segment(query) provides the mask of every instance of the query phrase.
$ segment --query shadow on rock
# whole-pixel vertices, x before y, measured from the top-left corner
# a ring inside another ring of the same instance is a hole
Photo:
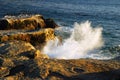
[[[120,80],[120,69],[116,69],[118,70],[104,71],[106,72],[100,72],[96,73],[98,72],[93,73],[79,74],[81,75],[74,76],[67,78],[70,80]],[[66,78],[66,80],[67,80],[67,79]]]

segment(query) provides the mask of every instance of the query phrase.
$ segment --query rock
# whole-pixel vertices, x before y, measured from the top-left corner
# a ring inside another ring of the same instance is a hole
[[[1,51],[0,55],[3,57],[14,57],[15,56],[24,54],[25,52],[29,52],[35,50],[35,49],[30,43],[22,41],[8,41],[10,42],[1,43],[0,46],[0,53]],[[32,55],[32,54],[31,53],[31,55]]]
[[[9,71],[7,67],[0,67],[0,77],[3,77],[9,74]]]
[[[8,65],[1,65],[7,68],[3,70],[6,71],[6,69],[8,69],[8,73],[3,73],[5,74],[1,76],[5,79],[13,78],[17,78],[17,80],[23,79],[27,79],[46,80],[97,80],[110,80],[110,78],[115,80],[119,80],[120,78],[120,73],[119,71],[120,67],[120,63],[116,61],[112,61],[110,60],[106,61],[98,60],[88,59],[70,60],[62,60],[54,59],[38,58],[25,60],[21,60],[17,58],[12,58],[13,62],[14,62],[14,66],[9,67]],[[37,52],[39,52],[38,50]],[[105,75],[102,75],[103,74]]]
[[[47,80],[53,80],[53,76],[54,78],[54,80],[61,78],[59,79],[62,80],[81,80],[81,77],[82,78],[83,78],[82,75],[86,74],[86,75],[90,73],[94,73],[107,72],[109,73],[109,71],[113,71],[119,69],[120,69],[120,63],[115,61],[104,61],[96,60],[88,59],[72,60],[65,60],[49,59],[43,60],[37,59],[37,61],[36,61],[39,67],[40,71],[41,77]],[[106,80],[112,75],[107,75],[109,76],[103,76],[107,78]],[[90,80],[88,79],[85,76],[84,79],[82,79],[83,80]],[[91,80],[95,80],[97,79],[93,79],[96,77],[92,78]],[[102,79],[103,80],[102,77],[100,80]],[[119,75],[120,75],[120,74],[116,74]],[[101,75],[100,73],[99,75]],[[114,76],[113,74],[112,76]]]
[[[42,29],[34,31],[19,31],[15,30],[11,31],[0,31],[0,41],[3,42],[13,40],[20,40],[29,42],[34,45],[42,44],[48,41],[49,40],[53,40],[55,37],[54,33],[54,29],[48,28],[46,29]]]
[[[14,76],[8,76],[10,77],[6,77],[1,80],[42,80],[44,79],[38,78],[32,78],[26,77]]]
[[[46,55],[40,53],[40,51],[35,49],[30,43],[23,41],[18,41],[14,40],[14,41],[5,42],[0,44],[0,65],[1,63],[0,68],[0,78],[5,77],[7,77],[7,79],[11,78],[15,78],[19,79],[20,76],[22,76],[23,78],[24,74],[28,75],[26,74],[30,75],[27,72],[32,69],[31,64],[32,66],[31,62],[35,63],[33,61],[32,59],[37,59],[37,58],[41,59],[39,58],[43,59],[47,59],[50,58]],[[15,76],[13,77],[8,77],[10,76]],[[28,71],[27,68],[29,69]],[[32,61],[30,61],[31,59]],[[37,67],[36,65],[35,67]],[[29,68],[27,67],[31,67]],[[28,64],[30,65],[27,65]]]
[[[40,50],[36,50],[35,53],[35,58],[44,58],[49,59],[48,55],[41,53]]]
[[[47,28],[55,28],[59,27],[54,21],[53,19],[45,19],[46,27]]]
[[[13,64],[11,60],[9,58],[13,57],[12,58],[16,57],[14,58],[22,56],[27,57],[26,59],[29,58],[31,59],[36,58],[49,58],[47,55],[43,54],[40,53],[40,51],[35,49],[30,43],[22,41],[8,41],[10,42],[5,42],[0,44],[0,53],[1,51],[0,55],[3,59],[4,57],[4,62],[3,63],[4,65],[9,64],[9,67],[12,63]]]
[[[1,19],[0,22],[0,30],[4,30],[5,28],[6,27],[7,27],[9,23],[8,22],[7,20]]]
[[[0,30],[4,30],[17,29],[18,30],[19,29],[30,30],[34,30],[40,28],[54,28],[59,26],[51,19],[44,19],[42,15],[34,15],[24,18],[20,17],[22,18],[14,18],[10,17],[12,18],[1,19],[0,22]]]
[[[41,54],[39,50],[35,49],[36,48],[29,43],[30,42],[18,41],[14,40],[14,41],[5,42],[0,44],[0,53],[1,51],[0,56],[5,59],[4,60],[3,64],[6,65],[6,63],[10,65],[9,66],[12,64],[13,64],[11,60],[12,59],[8,59],[12,57],[13,58],[22,57],[20,56],[24,57],[22,56],[27,57],[26,60],[27,58],[31,59],[39,57],[40,58],[49,58],[47,55],[43,54]]]
[[[0,28],[1,30],[5,30],[8,29],[6,30],[13,29],[22,29],[26,30],[24,29],[29,30],[33,30],[37,28],[42,28],[46,26],[45,22],[44,21],[43,16],[39,15],[35,15],[27,18],[19,18],[13,19],[15,18],[10,18],[2,20],[0,20]]]

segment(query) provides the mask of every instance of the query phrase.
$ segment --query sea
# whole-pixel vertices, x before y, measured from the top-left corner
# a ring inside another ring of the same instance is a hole
[[[66,59],[76,59],[83,58],[102,59],[116,59],[120,57],[120,0],[0,0],[0,18],[18,16],[23,17],[21,16],[26,16],[31,15],[40,14],[44,16],[44,18],[51,18],[61,27],[57,29],[56,28],[55,34],[62,37],[63,38],[63,42],[59,43],[59,42],[58,38],[47,43],[44,49],[43,48],[43,53],[48,54],[51,58]]]

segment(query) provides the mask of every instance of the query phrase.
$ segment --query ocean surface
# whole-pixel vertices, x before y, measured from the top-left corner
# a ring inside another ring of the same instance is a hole
[[[55,47],[56,50],[50,51],[49,52],[48,48],[50,44],[46,48],[48,51],[44,51],[48,53],[48,56],[51,52],[52,55],[50,55],[51,57],[55,57],[59,58],[61,56],[60,58],[64,58],[65,57],[66,59],[79,58],[88,58],[107,59],[112,59],[120,56],[120,1],[118,0],[0,0],[0,18],[2,18],[6,16],[31,15],[37,14],[41,14],[46,18],[53,18],[57,24],[59,24],[62,28],[57,31],[56,30],[56,34],[61,35],[64,39],[63,46],[57,47],[58,48]],[[74,37],[73,36],[73,35],[79,37],[79,40],[69,40]],[[55,54],[64,54],[66,53],[70,53],[66,55],[57,55]],[[82,51],[81,55],[77,55],[79,54],[72,55],[75,53],[80,53]],[[99,46],[96,44],[100,44],[100,43],[104,45]],[[75,34],[75,29],[80,31],[76,31],[77,33]],[[69,54],[73,54],[69,57],[67,57],[67,55],[71,55]],[[88,44],[90,43],[96,43],[94,44]],[[86,53],[88,55],[82,55]],[[52,53],[54,52],[58,52],[53,54]],[[84,29],[84,28],[86,29],[86,33]],[[97,42],[97,38],[98,36],[98,40]],[[78,42],[80,43],[76,43],[76,41]],[[83,35],[80,34],[84,33]],[[67,48],[70,47],[71,45],[71,48]],[[75,56],[79,56],[80,57],[77,57]],[[85,26],[87,26],[86,27],[82,27]],[[91,47],[87,47],[89,46],[91,46]],[[96,32],[98,31],[99,33]],[[98,34],[97,36],[95,35]],[[83,42],[81,41],[84,40]],[[76,45],[79,44],[81,45]],[[74,56],[74,57],[70,57],[73,56]]]

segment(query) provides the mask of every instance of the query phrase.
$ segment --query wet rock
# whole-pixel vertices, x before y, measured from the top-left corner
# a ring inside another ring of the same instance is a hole
[[[47,28],[55,28],[60,27],[53,21],[55,20],[48,18],[50,19],[45,19],[46,27]]]
[[[9,22],[7,20],[1,19],[0,22],[0,30],[4,30],[5,27],[8,27]]]

